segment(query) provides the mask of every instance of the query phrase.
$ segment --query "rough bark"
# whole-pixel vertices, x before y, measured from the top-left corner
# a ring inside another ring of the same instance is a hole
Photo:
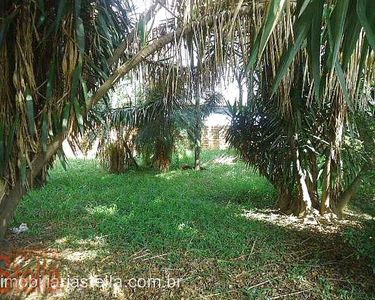
[[[17,182],[17,183],[6,196],[5,196],[0,204],[0,238],[4,237],[10,221],[12,220],[16,209],[23,196],[25,192],[25,188],[22,186],[21,182]]]
[[[126,160],[128,161],[128,165],[131,166],[136,166],[134,167],[139,168],[138,164],[135,159],[131,150],[130,149],[130,148],[127,142],[125,142],[124,147],[125,147],[126,155]]]
[[[334,105],[335,118],[332,123],[332,133],[330,137],[331,142],[330,149],[328,155],[326,159],[325,171],[325,179],[323,188],[323,194],[320,213],[321,215],[326,214],[331,214],[333,211],[333,203],[337,200],[340,187],[336,183],[336,187],[334,189],[334,179],[340,184],[340,179],[334,178],[340,175],[337,168],[337,164],[341,162],[341,148],[343,137],[343,133],[345,114],[346,107],[344,103],[339,102]],[[343,100],[340,98],[336,98],[336,101]]]
[[[39,173],[32,181],[31,187],[32,189],[41,187],[45,185],[47,181],[48,173],[48,168],[46,167],[47,168],[43,168]]]
[[[278,206],[281,212],[285,213],[286,214],[290,214],[294,212],[291,212],[291,211],[293,204],[293,196],[291,192],[291,191],[282,187],[278,187],[277,189],[278,193],[278,201],[277,199]]]
[[[159,168],[160,172],[165,173],[169,172],[170,167],[171,163],[171,155],[172,150],[167,148],[168,147],[164,142],[162,137],[159,137],[156,142],[156,151],[155,155],[156,159],[156,163]]]
[[[234,75],[237,82],[239,99],[239,103],[243,104],[243,96],[244,90],[242,84],[242,75],[240,71],[240,74],[237,75],[236,72]]]
[[[294,195],[291,191],[283,190],[282,192],[278,194],[278,205],[281,212],[287,215],[293,215],[298,216],[306,214],[305,206],[302,200],[301,195],[299,192],[298,195]]]
[[[4,180],[2,179],[0,179],[0,204],[2,200],[5,195],[6,191],[6,185]]]
[[[246,79],[248,86],[247,104],[249,107],[252,103],[254,98],[255,98],[254,91],[254,74],[253,70],[250,70],[248,76],[247,74]]]
[[[116,174],[120,174],[125,172],[125,153],[124,149],[122,149],[121,145],[117,144],[116,145],[116,146],[110,150],[109,157],[110,155],[110,173]]]
[[[23,196],[27,190],[22,183],[20,179],[4,197],[0,204],[0,238],[4,237],[6,231],[9,223],[13,218],[16,209]],[[27,181],[29,182],[37,176],[46,164],[48,164],[56,153],[58,149],[62,146],[63,138],[62,136],[57,136],[55,141],[50,144],[49,145],[46,152],[42,152],[37,155],[36,156],[31,163],[30,169],[27,173]]]
[[[326,162],[324,170],[324,181],[322,198],[320,212],[322,215],[327,213],[331,213],[331,203],[332,183],[332,152],[331,150]]]
[[[201,165],[200,158],[201,148],[200,146],[196,146],[195,149],[195,162],[194,169],[199,171],[200,169],[201,171]]]
[[[194,169],[198,171],[201,170],[201,163],[200,159],[201,149],[201,121],[202,123],[201,116],[200,97],[199,93],[197,93],[196,98],[196,133],[195,158],[195,162]]]
[[[168,173],[170,168],[170,164],[169,161],[165,161],[161,162],[159,169],[161,173]]]
[[[312,209],[312,203],[306,181],[306,173],[301,164],[300,157],[299,149],[296,145],[296,141],[298,140],[298,134],[294,134],[296,135],[291,139],[291,149],[293,153],[294,164],[298,180],[297,182],[298,186],[299,198],[298,196],[299,201],[296,202],[295,207],[295,211],[299,214],[308,214]]]
[[[335,211],[336,215],[341,219],[343,215],[343,211],[345,208],[349,203],[352,197],[355,193],[360,185],[364,176],[364,172],[366,171],[367,167],[364,167],[354,180],[352,182],[349,186],[340,196],[336,204]]]
[[[144,165],[148,167],[152,167],[153,164],[151,156],[151,151],[150,147],[144,147],[142,150],[142,157]]]
[[[310,154],[309,159],[309,167],[310,173],[308,177],[307,175],[307,185],[312,203],[313,208],[319,210],[320,208],[319,196],[318,191],[318,173],[317,158],[315,154]]]

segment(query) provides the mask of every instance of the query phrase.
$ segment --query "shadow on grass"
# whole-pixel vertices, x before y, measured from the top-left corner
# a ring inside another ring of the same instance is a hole
[[[83,276],[94,273],[101,274],[109,273],[128,278],[152,275],[164,277],[167,271],[180,278],[184,278],[185,287],[175,292],[180,296],[187,293],[191,299],[203,293],[211,297],[217,293],[219,297],[257,299],[265,299],[296,291],[302,291],[297,298],[330,299],[371,299],[370,294],[374,291],[368,283],[373,277],[363,263],[357,261],[350,248],[337,236],[311,234],[308,230],[297,231],[261,221],[246,219],[243,215],[243,209],[259,209],[272,205],[275,193],[267,182],[242,165],[210,165],[208,170],[200,172],[176,170],[166,174],[159,174],[154,171],[134,171],[121,175],[110,175],[101,170],[94,161],[72,162],[68,174],[59,169],[53,172],[50,182],[43,188],[33,191],[22,202],[17,212],[16,221],[27,223],[31,231],[25,235],[8,237],[16,247],[55,249],[59,252],[59,259],[55,262],[64,273]],[[164,295],[166,299],[170,296],[162,291],[137,291],[138,299]],[[73,291],[69,298],[81,299],[78,291]],[[134,295],[132,290],[127,290],[125,296]],[[102,292],[96,292],[95,299],[102,297]]]

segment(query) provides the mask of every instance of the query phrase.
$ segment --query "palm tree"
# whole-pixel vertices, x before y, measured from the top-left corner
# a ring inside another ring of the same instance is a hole
[[[77,140],[79,135],[84,132],[84,124],[87,113],[86,102],[95,89],[105,82],[110,73],[107,61],[132,27],[132,9],[126,1],[115,0],[109,5],[107,1],[37,1],[2,1],[0,13],[4,17],[0,29],[0,76],[1,80],[0,97],[1,101],[0,116],[0,177],[1,223],[6,224],[12,216],[13,212],[26,188],[35,186],[35,179],[41,172],[45,173],[49,163],[61,146],[63,139],[68,136],[72,143]],[[3,224],[0,235],[4,233]]]
[[[162,75],[155,86],[145,89],[137,98],[134,105],[131,101],[123,107],[98,111],[98,120],[90,133],[91,138],[101,140],[98,149],[101,157],[107,162],[111,160],[111,152],[120,153],[118,146],[124,151],[129,152],[125,147],[130,144],[140,153],[147,166],[157,166],[161,172],[167,172],[171,164],[173,152],[177,150],[176,143],[183,140],[187,144],[196,146],[196,142],[200,137],[197,133],[196,127],[197,123],[201,124],[213,111],[215,107],[221,103],[223,98],[221,94],[215,92],[207,91],[202,97],[198,116],[197,117],[196,105],[189,95],[189,91],[185,89],[183,74],[180,74],[177,90],[172,93],[173,86],[167,83],[177,83],[174,80],[170,81]],[[114,131],[119,139],[114,143],[110,143]]]
[[[316,102],[307,106],[306,99],[296,97],[292,95],[292,103],[293,119],[286,118],[277,108],[277,102],[267,97],[267,91],[261,91],[258,98],[252,100],[251,105],[243,105],[239,102],[230,107],[231,123],[226,136],[227,140],[239,153],[244,160],[272,183],[278,194],[278,205],[282,212],[289,214],[303,215],[307,213],[307,207],[306,198],[311,200],[311,209],[321,210],[325,184],[323,174],[327,161],[326,153],[330,151],[329,139],[330,135],[329,121],[331,112],[329,103],[320,107]],[[345,126],[344,133],[344,143],[340,149],[341,155],[340,177],[336,177],[335,199],[332,208],[337,215],[342,216],[342,212],[364,176],[367,176],[372,168],[375,142],[372,135],[373,131],[372,119],[373,115],[371,111],[351,113],[351,123],[357,126]],[[306,196],[304,195],[303,182],[305,185]],[[302,183],[300,179],[304,176]]]
[[[322,214],[329,213],[341,206],[346,193],[343,182],[344,178],[342,154],[344,134],[352,113],[362,109],[371,101],[371,83],[375,77],[373,71],[375,15],[369,11],[374,4],[367,1],[333,1],[329,3],[325,1],[315,0],[294,3],[287,1],[270,1],[268,10],[250,55],[248,69],[258,68],[262,87],[271,93],[262,93],[263,104],[254,103],[257,108],[266,105],[266,122],[264,130],[274,130],[272,140],[279,137],[281,122],[285,122],[284,131],[285,144],[291,155],[290,159],[300,200],[288,200],[292,206],[292,212],[308,214],[316,204],[317,196],[316,164],[315,147],[308,146],[315,151],[307,155],[310,151],[304,147],[309,142],[316,136],[326,144],[318,147],[320,157],[324,162],[322,173],[322,193],[318,208]],[[234,122],[232,135],[227,138],[245,155],[247,150],[242,148],[246,141],[240,142],[235,136],[238,132],[238,124]],[[312,127],[303,120],[313,113],[324,117],[311,120],[317,124]],[[266,144],[260,145],[267,149],[268,154],[273,153],[269,139]],[[281,158],[273,157],[272,162],[282,166]],[[259,168],[259,162],[250,157],[248,161]],[[268,122],[278,119],[278,125],[273,128]],[[310,139],[304,138],[307,128],[310,132]],[[287,184],[282,187],[287,192],[289,198],[290,191]],[[260,149],[253,148],[251,144],[249,150],[259,153]],[[253,142],[254,136],[249,136],[247,143]],[[274,165],[270,173],[278,170]],[[243,127],[244,135],[249,130]],[[275,118],[274,114],[274,109],[279,116]],[[269,98],[276,103],[270,104]],[[254,111],[248,117],[254,116]]]

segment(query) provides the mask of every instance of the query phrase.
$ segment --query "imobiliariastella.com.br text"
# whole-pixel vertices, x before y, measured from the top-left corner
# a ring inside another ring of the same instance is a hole
[[[182,279],[171,277],[168,275],[161,277],[151,277],[145,278],[141,277],[135,278],[123,278],[119,276],[110,274],[90,274],[87,276],[73,276],[67,275],[62,276],[58,269],[49,269],[45,262],[36,262],[32,268],[22,267],[19,264],[13,263],[11,258],[6,255],[0,255],[0,259],[2,262],[0,269],[0,294],[8,294],[12,293],[16,294],[23,293],[57,294],[79,289],[100,289],[104,291],[116,293],[126,289],[176,289],[181,287]]]

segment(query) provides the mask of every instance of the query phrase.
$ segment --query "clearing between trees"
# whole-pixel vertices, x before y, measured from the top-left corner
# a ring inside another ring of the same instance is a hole
[[[369,257],[374,244],[368,229],[374,226],[374,217],[361,212],[362,202],[357,198],[355,202],[356,206],[347,211],[346,219],[325,226],[306,224],[300,219],[280,215],[272,211],[277,194],[269,183],[232,156],[232,152],[206,151],[202,153],[202,163],[207,169],[199,172],[192,170],[182,170],[181,165],[192,161],[174,159],[170,172],[161,174],[156,170],[136,170],[120,175],[107,174],[94,160],[71,160],[66,172],[59,163],[51,173],[51,177],[46,186],[34,190],[21,202],[11,228],[26,222],[29,230],[18,235],[7,232],[6,239],[16,256],[14,262],[19,264],[21,269],[33,269],[37,263],[46,263],[47,270],[57,269],[62,278],[83,278],[112,276],[123,280],[124,285],[120,288],[110,285],[99,287],[74,288],[73,284],[56,295],[32,293],[28,295],[19,293],[8,295],[9,299],[54,299],[58,296],[63,299],[374,299],[375,294],[374,257]],[[161,286],[148,286],[144,280],[135,288],[128,283],[131,278],[138,279],[159,278]],[[166,285],[171,278],[179,280],[179,285],[171,287]],[[365,212],[375,212],[375,208],[367,206]]]

